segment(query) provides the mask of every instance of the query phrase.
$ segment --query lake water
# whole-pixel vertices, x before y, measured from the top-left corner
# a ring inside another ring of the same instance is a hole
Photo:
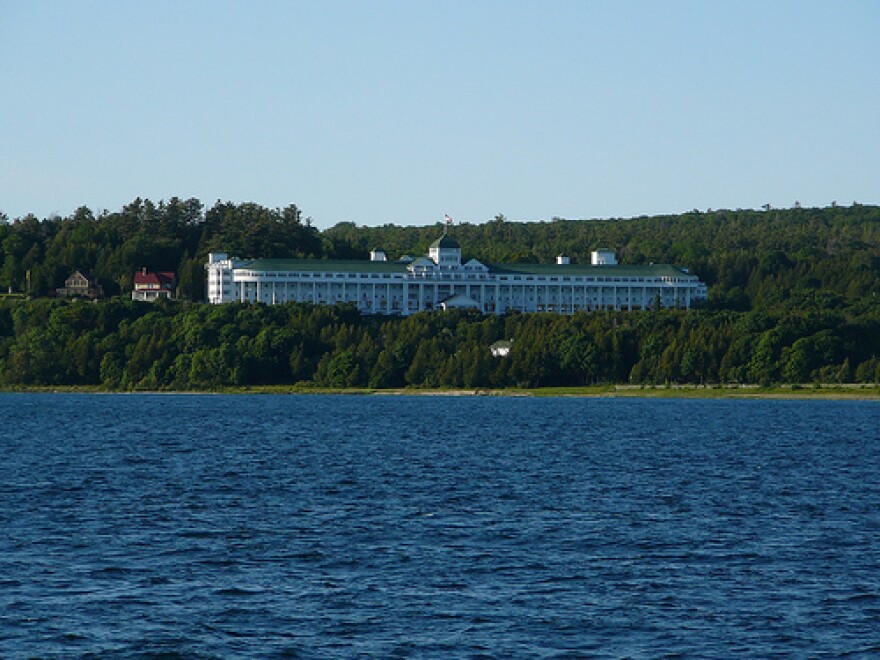
[[[880,654],[880,404],[875,402],[453,397],[1,394],[0,407],[0,657],[156,656],[169,657],[457,657],[656,656],[674,654],[722,657]]]

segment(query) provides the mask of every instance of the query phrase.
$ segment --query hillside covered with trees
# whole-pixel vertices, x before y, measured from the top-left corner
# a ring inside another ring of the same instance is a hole
[[[393,258],[424,253],[443,227],[359,227],[346,222],[318,232],[293,204],[283,209],[219,202],[207,211],[197,199],[158,202],[138,199],[117,212],[96,213],[84,207],[67,217],[0,219],[0,288],[29,294],[30,300],[8,296],[0,302],[0,385],[100,385],[115,389],[202,389],[236,385],[311,383],[324,386],[415,387],[484,387],[574,385],[602,382],[665,383],[879,382],[880,371],[880,208],[872,206],[721,211],[628,219],[515,223],[499,216],[482,224],[458,224],[452,230],[465,255],[486,262],[549,262],[562,253],[583,262],[598,245],[616,249],[621,263],[670,263],[688,267],[709,285],[709,304],[691,311],[603,312],[566,317],[547,314],[490,316],[456,313],[422,313],[409,318],[362,317],[351,307],[203,305],[205,255],[218,249],[240,257],[366,258],[370,248],[381,246]],[[177,271],[181,301],[157,304],[134,303],[127,299],[134,273],[141,268]],[[52,299],[52,293],[74,269],[94,273],[110,297],[96,303]],[[513,339],[513,349],[507,358],[493,358],[488,346],[499,339]]]

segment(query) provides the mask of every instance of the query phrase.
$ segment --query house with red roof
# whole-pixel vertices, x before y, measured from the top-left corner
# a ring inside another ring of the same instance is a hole
[[[155,272],[149,272],[145,267],[139,272],[135,273],[133,283],[132,300],[152,302],[160,298],[173,299],[175,298],[176,277],[174,272],[165,271]]]

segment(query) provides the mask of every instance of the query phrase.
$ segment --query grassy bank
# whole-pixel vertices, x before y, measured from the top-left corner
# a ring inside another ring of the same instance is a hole
[[[576,387],[552,387],[532,389],[509,388],[505,389],[429,389],[413,388],[391,389],[351,388],[325,388],[302,384],[289,385],[231,387],[212,390],[179,392],[162,391],[153,393],[273,394],[309,394],[449,396],[610,397],[651,398],[695,398],[762,399],[778,398],[791,399],[829,399],[880,400],[880,386],[859,384],[792,385],[764,387],[745,385],[714,385],[706,386],[684,385],[657,386],[603,385]],[[11,392],[68,393],[130,393],[126,391],[116,391],[96,386],[84,386],[64,387],[22,387],[6,388],[0,391]],[[146,390],[137,393],[151,393]]]
[[[717,385],[703,386],[691,385],[645,386],[616,385],[570,388],[543,388],[536,390],[526,390],[522,392],[534,396],[596,396],[670,398],[720,398],[743,399],[776,398],[803,399],[847,399],[880,400],[880,386],[856,384],[827,384],[825,385],[784,385],[765,387],[746,385]]]

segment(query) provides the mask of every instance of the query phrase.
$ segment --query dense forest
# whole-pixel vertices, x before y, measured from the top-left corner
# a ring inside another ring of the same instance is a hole
[[[500,215],[484,223],[455,225],[453,232],[465,255],[486,262],[550,262],[560,252],[584,262],[598,245],[616,248],[621,263],[670,263],[688,267],[710,286],[707,306],[691,311],[603,312],[565,317],[548,314],[511,314],[498,317],[459,313],[422,313],[409,318],[365,317],[350,307],[204,305],[204,265],[208,251],[219,250],[241,257],[366,258],[370,248],[381,246],[392,257],[423,254],[442,226],[366,228],[343,222],[321,233],[292,205],[282,209],[218,202],[207,211],[197,199],[158,202],[138,199],[117,212],[95,213],[83,206],[70,217],[0,219],[0,287],[9,293],[0,302],[0,384],[16,385],[99,385],[115,389],[201,389],[240,385],[307,383],[335,387],[531,387],[601,383],[738,383],[879,382],[880,371],[880,208],[872,206],[719,211],[626,219],[512,223]],[[178,273],[180,301],[153,304],[128,301],[133,274],[142,267]],[[53,299],[53,292],[74,269],[95,274],[109,297],[96,303]],[[514,340],[509,357],[494,359],[488,347],[498,339]]]

